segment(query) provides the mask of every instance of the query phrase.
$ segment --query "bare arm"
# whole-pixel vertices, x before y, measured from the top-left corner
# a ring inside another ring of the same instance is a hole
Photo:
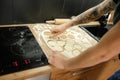
[[[118,55],[118,54],[120,51],[120,34],[119,36],[120,32],[120,21],[108,32],[107,32],[96,46],[90,48],[78,56],[74,58],[67,61],[66,62],[64,69],[65,68],[69,70],[72,69],[81,68],[93,66],[102,62],[104,62],[108,60],[117,55]]]
[[[66,27],[69,27],[77,24],[84,23],[85,23],[96,20],[97,19],[103,15],[104,14],[108,13],[113,10],[114,10],[115,6],[115,2],[114,4],[113,0],[106,0],[104,1],[98,5],[89,9],[86,11],[80,14],[76,17],[67,23],[66,22]]]
[[[105,34],[98,44],[88,49],[76,57],[73,58],[68,60],[58,53],[59,54],[55,54],[55,53],[51,56],[49,58],[49,62],[58,68],[63,69],[70,70],[79,68],[83,68],[93,66],[95,65],[106,61],[117,55],[118,55],[118,54],[120,51],[120,20],[110,31]]]
[[[120,52],[120,34],[119,36],[120,32],[120,20],[110,31],[106,33],[97,45],[90,48],[85,51],[78,56],[69,60],[67,60],[60,55],[61,54],[56,54],[52,55],[49,59],[50,63],[59,68],[63,69],[72,70],[70,69],[83,68],[93,66],[100,63],[104,62],[110,59],[116,55]],[[97,6],[88,10],[85,12],[79,15],[75,18],[69,22],[62,25],[65,25],[62,28],[65,26],[70,27],[72,25],[74,25],[80,23],[88,22],[92,20],[94,20],[101,16],[101,15],[109,12],[114,9],[115,6],[114,5],[115,3],[110,0],[106,0]]]
[[[108,13],[114,9],[115,7],[115,2],[114,4],[113,0],[106,0],[104,1],[98,5],[94,7],[89,9],[86,11],[80,14],[71,20],[59,26],[52,29],[51,28],[51,32],[55,35],[61,34],[63,32],[70,27],[78,24],[85,23],[96,20],[97,19],[103,15],[104,14]]]

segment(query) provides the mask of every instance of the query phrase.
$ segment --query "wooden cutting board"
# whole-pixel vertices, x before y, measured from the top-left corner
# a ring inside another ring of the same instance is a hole
[[[46,53],[46,56],[51,55],[51,51],[60,51],[62,55],[63,55],[68,58],[70,58],[74,57],[78,55],[82,52],[90,47],[95,45],[98,42],[94,39],[83,30],[76,26],[72,27],[73,28],[68,29],[63,33],[57,36],[53,36],[50,31],[51,28],[57,26],[55,25],[41,24],[38,26],[37,24],[34,28],[34,29],[38,35],[37,38],[38,36],[38,38],[41,43],[41,45],[44,45],[43,49]]]

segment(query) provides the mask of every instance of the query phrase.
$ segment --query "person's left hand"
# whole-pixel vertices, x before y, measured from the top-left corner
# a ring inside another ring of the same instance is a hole
[[[64,58],[66,57],[61,54],[59,54],[61,53],[57,51],[53,51],[53,54],[50,56],[48,58],[49,63],[56,67],[60,69],[64,69],[66,64],[66,60],[68,59]]]

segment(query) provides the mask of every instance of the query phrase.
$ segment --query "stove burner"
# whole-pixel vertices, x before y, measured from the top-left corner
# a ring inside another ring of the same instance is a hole
[[[4,42],[4,40],[8,42],[6,43],[12,43],[16,42],[21,39],[23,39],[27,37],[28,39],[28,37],[32,37],[33,36],[29,30],[30,29],[28,29],[25,27],[17,27],[17,29],[16,31],[16,27],[12,27],[7,29],[4,28],[4,31],[3,28],[0,29],[1,33],[0,31],[0,35],[3,40]]]
[[[10,49],[12,53],[16,53],[16,55],[24,55],[25,51],[21,45],[19,45],[15,44],[17,45],[12,45],[10,48]]]
[[[33,35],[29,29],[28,27],[24,26],[19,26],[15,27],[1,27],[0,30],[0,45],[1,43],[0,48],[1,48],[0,51],[1,54],[0,59],[0,71],[3,71],[1,72],[0,73],[0,75],[6,74],[18,71],[32,68],[40,66],[47,65],[48,63],[47,59],[43,52],[41,48],[35,39]]]

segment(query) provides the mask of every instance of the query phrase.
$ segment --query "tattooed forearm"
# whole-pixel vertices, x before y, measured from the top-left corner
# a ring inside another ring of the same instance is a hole
[[[100,4],[100,10],[99,10],[101,14],[109,13],[110,11],[114,10],[114,9],[116,5],[113,1],[114,0],[106,0],[106,2],[105,0],[103,4]]]
[[[76,24],[89,22],[98,18],[101,16],[98,12],[98,7],[93,7],[95,8],[92,8],[83,13],[79,15],[75,18],[74,17],[75,23]]]
[[[105,1],[98,5],[90,9],[89,9],[76,17],[73,19],[73,24],[72,25],[80,24],[81,23],[85,23],[96,20],[97,19],[103,15],[104,14],[108,13],[113,10],[114,10],[115,6],[115,2],[114,4],[113,0],[105,0]]]

